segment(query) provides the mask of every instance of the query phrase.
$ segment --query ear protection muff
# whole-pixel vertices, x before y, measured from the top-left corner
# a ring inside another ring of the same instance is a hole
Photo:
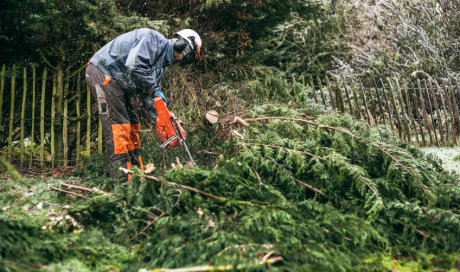
[[[178,35],[174,37],[178,39],[175,42],[173,47],[175,51],[180,52],[184,55],[183,59],[181,63],[181,65],[189,64],[194,62],[196,54],[196,50],[194,46],[190,45],[195,43],[195,37],[192,36],[188,37],[188,40]]]
[[[178,52],[182,52],[189,44],[186,39],[182,38],[183,37],[178,37],[174,44],[173,49]]]

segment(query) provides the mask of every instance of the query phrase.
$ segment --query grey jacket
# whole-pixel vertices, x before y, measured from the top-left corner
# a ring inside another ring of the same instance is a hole
[[[174,61],[173,54],[173,44],[172,40],[167,39],[160,33],[151,29],[144,28],[137,29],[119,36],[107,44],[94,54],[90,61],[95,65],[103,72],[113,79],[121,86],[124,91],[148,95],[161,91],[159,84],[162,76],[167,65],[171,65]]]

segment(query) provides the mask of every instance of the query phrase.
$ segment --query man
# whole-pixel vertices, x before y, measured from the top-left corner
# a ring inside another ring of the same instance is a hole
[[[155,30],[143,28],[126,33],[119,36],[107,44],[94,54],[86,69],[85,77],[88,85],[97,102],[99,114],[101,119],[106,153],[110,166],[110,174],[113,179],[120,177],[118,167],[124,167],[130,169],[132,165],[137,165],[142,170],[143,166],[140,154],[140,127],[139,118],[130,104],[130,97],[134,95],[140,95],[144,102],[144,106],[151,118],[155,121],[156,115],[153,101],[155,97],[160,97],[166,102],[164,95],[160,87],[160,79],[168,65],[178,63],[182,65],[189,64],[200,59],[201,38],[196,32],[190,29],[185,29],[175,33],[172,39],[167,39],[161,34]]]

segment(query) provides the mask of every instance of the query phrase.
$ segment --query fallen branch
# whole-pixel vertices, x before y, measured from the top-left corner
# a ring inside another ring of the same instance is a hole
[[[67,188],[72,189],[80,190],[90,192],[95,192],[95,190],[85,187],[81,186],[74,185],[70,184],[62,183],[60,185]]]
[[[71,184],[61,183],[60,185],[67,188],[72,189],[85,191],[95,193],[99,195],[105,195],[109,196],[113,195],[113,193],[109,193],[101,190],[97,188],[89,188],[82,186],[75,185]]]
[[[89,198],[85,196],[77,193],[61,189],[54,187],[50,185],[48,185],[48,189],[49,189],[60,192],[72,195],[78,197],[86,199],[87,199]]]
[[[147,179],[160,184],[161,185],[166,185],[190,191],[207,197],[216,200],[224,202],[230,201],[228,198],[220,196],[205,192],[190,186],[175,183],[166,181],[154,176],[144,175],[146,174],[140,174],[140,177]],[[272,206],[272,204],[268,203],[253,202],[247,201],[237,200],[231,199],[231,202],[232,201],[239,204],[250,205],[257,205]],[[121,167],[118,169],[126,174],[135,174],[134,172],[128,169]]]
[[[248,118],[244,120],[247,122],[252,122],[272,120],[278,120],[295,121],[309,124],[315,126],[319,128],[323,128],[328,130],[335,131],[346,134],[355,139],[361,142],[370,144],[371,145],[378,149],[395,163],[400,166],[403,170],[412,176],[414,176],[414,173],[408,169],[396,158],[385,149],[379,145],[375,143],[368,141],[361,137],[356,135],[349,131],[345,129],[330,126],[321,124],[317,122],[305,119],[300,118],[278,117],[270,117],[264,116],[266,117]]]
[[[178,184],[173,182],[169,182],[156,177],[143,174],[141,174],[141,177],[155,182],[163,185],[164,184],[178,188],[179,188],[194,192],[213,199],[220,200],[224,199],[224,198],[213,194],[204,192],[195,188],[185,185]],[[134,174],[134,172],[128,169],[120,167],[119,169],[125,173],[126,174]]]

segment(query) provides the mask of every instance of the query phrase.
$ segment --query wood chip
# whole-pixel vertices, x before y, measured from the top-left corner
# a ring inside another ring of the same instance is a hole
[[[153,163],[150,163],[146,165],[145,168],[144,172],[145,174],[149,174],[151,173],[156,169]]]

